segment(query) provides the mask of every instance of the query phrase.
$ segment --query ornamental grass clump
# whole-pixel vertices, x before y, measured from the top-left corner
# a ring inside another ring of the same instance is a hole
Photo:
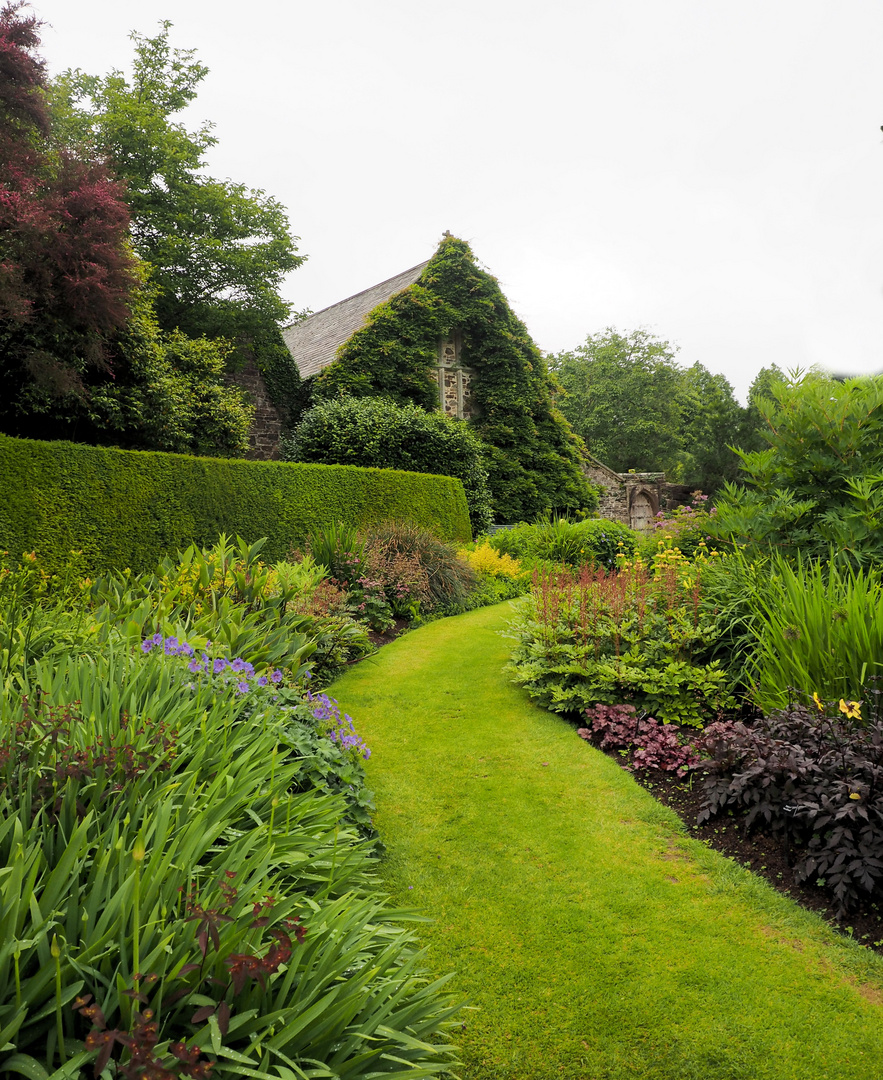
[[[714,620],[701,607],[701,566],[659,565],[652,570],[639,559],[629,563],[623,554],[619,573],[585,565],[578,571],[535,571],[531,598],[522,607],[514,627],[517,640],[509,670],[540,704],[557,712],[574,712],[599,704],[629,704],[663,721],[700,726],[733,704],[728,681],[719,663],[694,663],[717,633]]]
[[[861,699],[869,686],[883,674],[883,577],[878,569],[865,570],[798,559],[793,565],[778,555],[769,561],[769,574],[764,586],[751,595],[755,644],[749,672],[754,700],[764,712],[787,707],[795,689],[807,693],[813,687],[824,699]]]
[[[434,591],[431,579],[436,570],[423,556],[426,547],[452,550],[448,545],[415,526],[389,523],[360,534],[342,524],[326,526],[311,537],[311,550],[314,558],[326,568],[332,579],[346,594],[348,612],[377,632],[384,632],[393,626],[396,618],[414,619],[420,611],[432,608]],[[423,537],[423,544],[413,542],[416,536]]]
[[[430,611],[461,607],[465,604],[470,590],[476,584],[476,576],[472,569],[459,558],[453,545],[437,537],[427,529],[412,523],[389,521],[369,530],[365,533],[369,549],[376,547],[387,553],[415,560],[425,574],[427,592],[426,609]]]

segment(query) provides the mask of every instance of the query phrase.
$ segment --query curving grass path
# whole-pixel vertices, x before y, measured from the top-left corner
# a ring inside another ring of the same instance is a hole
[[[388,848],[388,886],[399,901],[412,901],[434,920],[423,931],[432,967],[440,973],[456,969],[455,987],[472,1000],[459,1038],[467,1079],[608,1080],[878,1080],[883,1074],[883,960],[839,936],[737,865],[687,837],[679,821],[604,755],[579,740],[564,721],[536,707],[502,674],[509,644],[499,633],[512,613],[505,604],[434,623],[403,637],[348,673],[331,688],[373,750],[368,779],[377,796],[377,825]]]

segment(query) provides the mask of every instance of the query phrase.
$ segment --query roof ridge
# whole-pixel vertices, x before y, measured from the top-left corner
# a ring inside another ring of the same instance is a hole
[[[303,319],[294,322],[282,328],[286,330],[302,325],[311,318],[321,314],[370,292],[426,266],[432,260],[428,259],[412,267],[393,275],[389,278],[375,284],[324,308],[310,314]]]

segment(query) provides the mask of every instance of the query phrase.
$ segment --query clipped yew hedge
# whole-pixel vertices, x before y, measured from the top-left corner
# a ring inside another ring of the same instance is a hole
[[[262,554],[268,560],[283,558],[315,528],[336,520],[362,527],[388,519],[410,520],[449,540],[470,539],[469,513],[461,481],[452,477],[348,466],[233,460],[115,449],[62,442],[43,442],[0,435],[0,547],[15,557],[34,550],[50,569],[62,566],[71,550],[81,550],[90,572],[113,568],[152,569],[160,558],[192,543],[212,544],[222,532],[253,541],[265,535],[269,540]]]

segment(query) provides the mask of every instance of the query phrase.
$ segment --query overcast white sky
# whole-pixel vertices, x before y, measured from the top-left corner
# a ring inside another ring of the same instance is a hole
[[[130,65],[129,30],[152,35],[160,19],[173,21],[172,44],[193,49],[210,69],[192,118],[214,120],[218,139],[208,171],[268,191],[285,205],[308,262],[289,277],[284,295],[298,308],[318,310],[429,258],[445,229],[470,241],[544,351],[568,349],[610,324],[624,331],[641,325],[680,346],[679,360],[725,373],[742,399],[760,367],[816,364],[857,374],[883,369],[883,7],[879,0],[575,0],[446,0],[441,4],[403,0],[264,0],[249,5],[222,0],[34,0],[33,9],[44,20],[43,51],[52,75],[73,66],[95,74]]]

